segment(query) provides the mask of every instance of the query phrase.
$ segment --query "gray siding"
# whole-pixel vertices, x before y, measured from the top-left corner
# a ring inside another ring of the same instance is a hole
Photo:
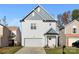
[[[17,28],[16,33],[17,33],[16,37],[17,45],[21,45],[21,33],[19,28]]]
[[[66,38],[64,32],[66,31],[63,29],[59,31],[59,45],[61,46],[66,45]]]
[[[35,9],[31,12],[29,14],[26,18],[28,20],[55,20],[52,18],[53,17],[49,15],[46,11],[47,10],[45,10],[41,7],[39,5],[39,7]],[[40,12],[38,12],[38,8],[40,8]],[[32,14],[33,13],[36,15],[32,16]]]
[[[44,20],[40,17],[42,16],[40,16],[35,12],[34,11],[34,16],[32,16],[32,14],[33,12],[25,19],[30,20]]]
[[[35,11],[40,15],[42,15],[40,16],[46,20],[54,20],[47,12],[46,10],[41,7],[38,7]],[[37,9],[40,8],[40,12],[37,12]]]
[[[2,30],[3,28],[3,34],[1,39],[1,43],[0,47],[4,47],[9,45],[10,32],[8,28],[4,26],[3,26]]]

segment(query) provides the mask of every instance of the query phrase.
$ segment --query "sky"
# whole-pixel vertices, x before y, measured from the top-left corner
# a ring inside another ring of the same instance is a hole
[[[6,16],[6,19],[8,26],[20,26],[20,20],[21,20],[32,10],[38,5],[36,4],[0,4],[0,19],[3,19],[4,16]],[[79,9],[79,4],[43,4],[41,5],[52,17],[57,18],[55,17],[59,14],[61,14],[66,11],[71,11],[75,9]]]

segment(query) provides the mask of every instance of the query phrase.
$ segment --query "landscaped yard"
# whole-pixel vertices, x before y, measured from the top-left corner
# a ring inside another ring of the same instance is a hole
[[[62,48],[45,48],[46,53],[49,54],[62,54],[63,50],[62,52]],[[64,49],[65,54],[79,54],[79,48],[68,47]]]
[[[0,48],[0,54],[13,54],[17,51],[23,47],[20,46],[17,46],[13,47],[6,47]]]
[[[45,48],[46,53],[49,54],[61,54],[62,53],[62,49],[60,48]]]

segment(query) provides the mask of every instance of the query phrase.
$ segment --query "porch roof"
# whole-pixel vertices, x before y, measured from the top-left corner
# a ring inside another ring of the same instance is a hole
[[[58,35],[58,33],[52,28],[51,28],[43,35]]]

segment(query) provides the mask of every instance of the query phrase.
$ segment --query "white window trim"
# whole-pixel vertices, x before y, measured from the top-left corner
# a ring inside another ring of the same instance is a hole
[[[73,28],[78,28],[75,26],[73,26]]]
[[[40,12],[40,8],[38,8],[37,11]]]
[[[77,29],[77,27],[75,26],[74,25],[72,29],[76,28]],[[77,32],[77,31],[76,29],[76,34]],[[73,34],[74,34],[74,33],[73,32]]]
[[[36,30],[36,24],[35,23],[31,23],[31,30]]]
[[[32,16],[35,16],[35,13],[33,11]]]

